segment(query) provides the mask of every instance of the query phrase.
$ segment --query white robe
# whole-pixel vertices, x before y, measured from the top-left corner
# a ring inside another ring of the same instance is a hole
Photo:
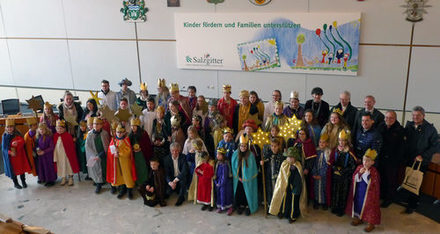
[[[54,150],[54,162],[56,162],[57,168],[57,175],[60,177],[64,177],[68,176],[73,175],[73,171],[71,167],[70,163],[65,151],[62,140],[61,136],[59,136],[57,143]]]
[[[153,132],[152,133],[153,126],[153,122],[155,118],[156,120],[156,112],[154,111],[149,111],[146,109],[142,112],[143,114],[141,120],[143,128],[148,134],[150,138],[151,141]]]

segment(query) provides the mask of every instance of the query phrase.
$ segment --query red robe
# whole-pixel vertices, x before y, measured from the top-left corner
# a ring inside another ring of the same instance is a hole
[[[108,183],[115,184],[116,182],[116,178],[114,165],[116,165],[115,161],[114,160],[119,158],[115,158],[113,154],[111,153],[110,146],[115,145],[118,140],[116,138],[112,138],[107,151],[107,164],[106,179]],[[131,149],[131,173],[133,181],[137,180],[136,172],[134,154],[133,156],[133,152]],[[128,137],[126,137],[121,141],[124,141],[126,145],[127,144],[130,149],[132,148],[130,141]]]
[[[103,124],[102,129],[103,129],[108,132],[110,136],[111,133],[111,128],[110,124],[107,120],[103,120]]]
[[[380,177],[378,172],[375,167],[370,167],[369,172],[370,170],[370,178],[365,197],[362,211],[360,215],[360,219],[370,224],[376,225],[380,224],[381,217],[380,206]],[[356,186],[355,177],[359,172],[363,165],[359,165],[355,171],[352,177],[352,181],[347,202],[346,210],[346,214],[353,217],[354,215],[353,206],[353,202]]]
[[[147,164],[147,168],[149,165],[150,159],[152,158],[153,154],[153,147],[149,136],[147,132],[143,130],[142,132],[142,136],[139,143],[140,147]],[[139,130],[141,130],[140,128]]]
[[[56,145],[59,137],[61,136],[62,141],[65,152],[69,161],[71,167],[74,174],[79,173],[79,167],[75,146],[73,139],[73,138],[67,131],[62,134],[56,133],[55,133],[53,137],[54,145]]]
[[[195,170],[197,174],[198,179],[197,188],[197,202],[206,205],[211,205],[211,203],[212,179],[214,175],[214,169],[212,165],[206,162],[198,166]]]
[[[11,164],[14,176],[15,175],[21,175],[25,173],[31,173],[32,171],[28,161],[27,156],[25,150],[25,142],[23,138],[23,137],[16,135],[11,141],[9,151],[8,150],[10,163]],[[11,156],[11,152],[13,148],[14,149],[16,154],[15,156]],[[13,142],[17,142],[17,146],[12,146]]]
[[[233,119],[235,108],[236,107],[238,103],[234,99],[230,98],[230,102],[228,104],[226,101],[223,96],[223,98],[220,99],[217,104],[217,107],[220,113],[227,121],[227,126],[232,129],[233,127]]]

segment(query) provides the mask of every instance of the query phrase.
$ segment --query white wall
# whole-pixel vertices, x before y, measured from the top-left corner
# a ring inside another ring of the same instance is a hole
[[[324,99],[331,104],[337,104],[339,92],[346,89],[352,92],[353,105],[362,106],[364,95],[371,94],[376,95],[378,108],[388,109],[402,109],[403,105],[411,34],[411,24],[405,20],[403,0],[370,0],[361,2],[354,0],[273,0],[268,6],[258,7],[245,0],[228,0],[216,6],[201,0],[181,0],[181,7],[167,8],[165,0],[145,0],[149,10],[146,23],[138,24],[139,49],[142,80],[148,83],[150,92],[155,93],[158,77],[165,78],[168,82],[179,82],[181,89],[191,84],[197,85],[200,93],[210,97],[219,97],[223,83],[231,83],[235,98],[241,89],[256,90],[264,100],[270,99],[272,89],[281,89],[286,102],[291,89],[299,91],[302,102],[309,98],[311,89],[320,85],[324,90]],[[134,24],[123,22],[119,9],[122,7],[121,0],[0,0],[0,87],[0,100],[18,96],[21,100],[28,99],[31,95],[42,94],[45,99],[56,103],[64,91],[60,90],[45,91],[31,87],[45,87],[65,89],[98,89],[100,79],[109,79],[113,89],[118,89],[117,82],[126,77],[132,80],[137,92],[139,83]],[[342,12],[362,12],[360,56],[360,70],[357,77],[319,75],[225,71],[180,70],[176,68],[174,21],[174,12],[266,12]],[[440,106],[434,96],[440,84],[437,73],[440,50],[440,1],[431,1],[424,20],[415,25],[414,44],[410,68],[407,109],[415,105],[421,105],[431,112],[440,112]],[[88,97],[87,92],[77,92],[83,99]],[[5,85],[30,87],[26,88],[4,87]]]

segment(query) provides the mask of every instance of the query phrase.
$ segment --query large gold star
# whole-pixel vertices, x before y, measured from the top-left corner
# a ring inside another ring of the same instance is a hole
[[[39,110],[42,110],[43,108],[43,104],[37,99],[33,96],[32,97],[32,98],[28,100],[25,101],[28,103],[28,108],[33,110],[35,113]]]
[[[285,139],[286,142],[289,138],[295,138],[295,130],[294,132],[289,123],[290,122],[285,122],[285,124],[279,126],[280,130],[279,135]]]
[[[115,111],[111,110],[108,106],[109,105],[105,105],[100,108],[101,113],[101,117],[105,119],[109,122],[113,122],[112,121],[115,117]]]
[[[297,119],[295,115],[294,115],[290,118],[288,118],[288,123],[289,121],[290,129],[291,127],[293,131],[296,132],[300,129],[302,124],[302,120]]]
[[[132,104],[130,108],[132,113],[137,117],[140,117],[138,116],[142,115],[142,107],[140,106],[135,102],[136,103]]]
[[[99,108],[100,106],[100,102],[101,98],[98,97],[98,92],[97,90],[94,94],[92,91],[89,91],[92,97],[91,98],[92,100],[93,98],[96,102],[98,106]]]
[[[123,109],[119,108],[117,112],[116,112],[114,116],[120,121],[122,121],[127,122],[132,115],[128,109]]]
[[[260,128],[258,128],[257,132],[252,133],[252,139],[253,139],[252,143],[259,146],[261,150],[262,148],[263,150],[263,146],[267,144],[270,144],[269,136],[269,132],[265,132]]]

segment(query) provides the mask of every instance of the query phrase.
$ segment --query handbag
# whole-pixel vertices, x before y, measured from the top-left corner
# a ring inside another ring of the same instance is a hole
[[[421,162],[420,161],[416,170],[415,167],[416,163],[415,161],[411,167],[406,167],[405,174],[405,176],[402,184],[401,187],[402,188],[408,191],[417,195],[419,195],[419,191],[423,181],[424,172],[420,171]]]

